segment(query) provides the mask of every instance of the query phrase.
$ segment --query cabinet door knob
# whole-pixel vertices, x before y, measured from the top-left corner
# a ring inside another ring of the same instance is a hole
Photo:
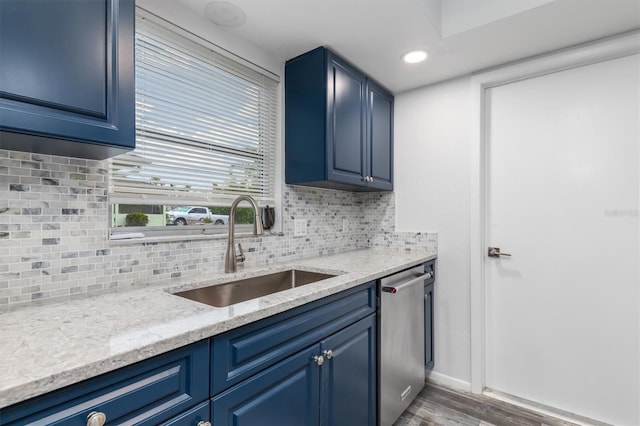
[[[103,426],[106,422],[106,416],[104,413],[100,412],[91,412],[87,417],[87,421],[86,425],[89,426]]]
[[[199,426],[212,426],[211,422],[208,421],[204,422],[206,421],[201,421],[196,425]]]
[[[325,350],[324,349],[323,354],[326,358],[328,360],[332,359],[333,355],[333,354],[332,350]]]
[[[322,366],[324,362],[324,357],[320,355],[321,356],[314,356],[313,360],[318,366]]]

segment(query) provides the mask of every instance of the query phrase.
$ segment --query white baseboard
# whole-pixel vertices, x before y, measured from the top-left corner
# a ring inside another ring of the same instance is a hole
[[[579,426],[613,426],[609,424],[555,408],[536,403],[486,388],[482,393],[487,396],[505,402],[548,416],[552,417],[575,424]],[[427,373],[426,380],[428,382],[447,387],[453,390],[472,393],[471,388],[471,383],[434,371]]]
[[[524,399],[511,395],[485,388],[483,394],[489,397],[521,407],[548,416],[552,417],[581,426],[612,426],[612,425],[572,413],[553,407],[551,407]]]
[[[466,381],[465,381],[433,371],[427,373],[427,381],[454,389],[466,392],[471,392],[471,383]]]

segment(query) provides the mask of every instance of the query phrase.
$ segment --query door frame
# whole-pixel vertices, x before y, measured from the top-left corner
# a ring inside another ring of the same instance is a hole
[[[487,125],[490,111],[487,89],[552,73],[624,57],[640,53],[640,31],[635,30],[620,35],[535,57],[493,70],[473,75],[470,82],[471,96],[471,116],[469,157],[470,171],[470,237],[469,241],[470,265],[470,309],[471,391],[475,393],[483,393],[486,382],[486,281],[484,263],[486,246],[486,180],[488,169],[486,165],[486,146],[489,136]]]

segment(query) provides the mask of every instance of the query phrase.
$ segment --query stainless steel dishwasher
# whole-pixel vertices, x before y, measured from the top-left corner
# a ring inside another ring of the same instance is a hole
[[[425,380],[424,281],[426,277],[423,264],[410,269],[382,279],[380,289],[380,417],[380,426],[391,426],[410,404],[424,386]]]

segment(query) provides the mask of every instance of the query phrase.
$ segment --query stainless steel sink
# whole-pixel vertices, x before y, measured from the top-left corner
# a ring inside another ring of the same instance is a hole
[[[200,288],[177,293],[175,295],[206,304],[217,307],[223,307],[275,293],[288,289],[298,287],[336,276],[334,275],[298,270],[294,269],[271,274],[244,279],[223,284]]]

